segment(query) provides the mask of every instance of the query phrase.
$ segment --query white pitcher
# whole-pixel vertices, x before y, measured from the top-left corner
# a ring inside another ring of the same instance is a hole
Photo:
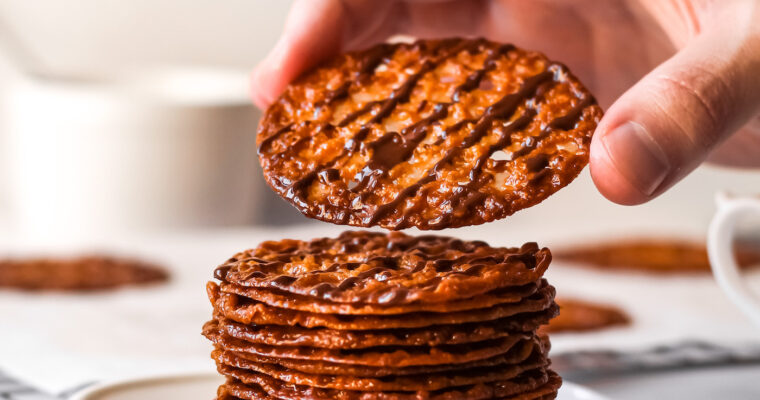
[[[718,209],[710,225],[707,244],[710,261],[715,278],[720,286],[734,304],[753,320],[756,325],[760,328],[760,294],[753,291],[744,278],[734,256],[733,245],[738,223],[748,218],[755,217],[760,217],[760,197],[736,197],[723,193],[718,193],[716,200]]]

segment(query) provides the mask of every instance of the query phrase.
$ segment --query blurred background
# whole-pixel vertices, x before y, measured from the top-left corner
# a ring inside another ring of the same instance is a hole
[[[0,5],[0,34],[3,52],[0,56],[0,150],[0,227],[35,240],[54,240],[99,236],[112,231],[309,223],[266,188],[259,172],[253,145],[259,112],[247,102],[247,75],[278,38],[290,1],[277,0],[226,0],[223,5],[209,0],[71,0],[56,2],[1,0]],[[695,230],[704,228],[713,210],[712,194],[719,188],[742,192],[760,188],[760,174],[755,172],[702,168],[666,195],[645,206],[634,208],[611,205],[596,193],[585,170],[580,180],[539,206],[497,224],[509,227],[527,221],[592,223],[596,228],[614,227],[626,220],[644,226],[654,223]]]
[[[223,7],[212,1],[115,1],[78,0],[61,2],[41,2],[0,1],[0,94],[1,98],[0,227],[36,240],[57,240],[64,229],[67,237],[87,238],[111,232],[305,222],[266,188],[258,169],[254,148],[256,125],[260,112],[249,104],[247,79],[250,70],[276,40],[290,2],[284,1],[226,1]]]
[[[290,0],[76,0],[56,1],[0,0],[0,255],[22,256],[96,250],[149,258],[167,266],[173,276],[168,287],[97,295],[97,305],[90,296],[40,296],[0,291],[0,367],[55,393],[83,382],[141,372],[161,372],[212,367],[207,355],[210,345],[197,335],[210,310],[202,288],[215,266],[239,250],[255,246],[259,241],[287,237],[306,238],[336,234],[345,228],[309,220],[274,195],[263,181],[255,152],[255,132],[260,112],[248,102],[248,74],[279,37]],[[496,245],[515,245],[529,240],[559,248],[618,237],[687,238],[701,244],[714,209],[714,193],[725,190],[740,194],[760,193],[760,171],[734,170],[703,166],[666,194],[644,206],[626,207],[609,203],[595,190],[587,168],[574,183],[539,205],[499,222],[444,232],[464,238],[485,239]],[[549,276],[561,292],[620,305],[633,317],[633,325],[596,336],[572,336],[555,340],[555,354],[584,350],[636,350],[697,340],[724,345],[748,342],[757,337],[757,330],[728,302],[708,274],[664,278],[624,273],[563,269],[559,260]],[[642,390],[642,380],[586,380],[622,398],[649,398],[676,389],[666,382],[654,382],[659,373],[646,382],[660,389]],[[731,372],[737,382],[751,382],[744,394],[757,392],[749,377],[756,369]],[[46,357],[41,364],[23,351],[32,344]],[[702,389],[690,398],[721,398],[715,393]],[[717,386],[728,377],[703,378]],[[83,328],[95,340],[82,344]]]
[[[259,172],[253,145],[259,112],[247,102],[247,75],[278,38],[290,1],[275,0],[226,0],[223,5],[209,0],[73,0],[49,2],[2,0],[0,4],[1,70],[0,76],[2,161],[0,167],[0,226],[33,239],[57,240],[66,231],[66,238],[99,236],[112,231],[309,223],[267,189]],[[645,226],[655,224],[700,231],[704,228],[714,209],[712,195],[719,188],[743,193],[760,187],[760,172],[702,168],[666,195],[645,206],[633,208],[608,204],[593,188],[586,170],[580,180],[539,206],[497,224],[507,227],[526,221],[573,221],[605,230],[626,221]]]

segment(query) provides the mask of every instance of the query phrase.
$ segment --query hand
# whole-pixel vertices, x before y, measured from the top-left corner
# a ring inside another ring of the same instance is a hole
[[[603,107],[609,107],[594,136],[591,147],[591,173],[597,187],[608,199],[623,204],[643,203],[661,194],[707,159],[726,165],[760,168],[760,2],[752,0],[532,0],[456,0],[442,1],[420,0],[298,0],[293,3],[282,37],[272,51],[252,74],[252,96],[257,105],[264,107],[273,101],[292,79],[325,58],[343,51],[367,47],[394,34],[406,34],[419,37],[483,36],[490,39],[542,51],[552,59],[564,62],[588,85]]]

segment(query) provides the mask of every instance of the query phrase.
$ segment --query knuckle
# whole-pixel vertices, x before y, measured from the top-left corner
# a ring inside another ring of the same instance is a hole
[[[680,111],[668,117],[677,119],[682,115],[688,119],[676,121],[685,133],[694,136],[690,138],[695,142],[710,146],[717,142],[725,133],[727,123],[734,107],[732,103],[733,95],[728,85],[717,74],[698,68],[678,75],[670,74],[664,74],[657,76],[657,82],[662,92],[668,94],[673,103],[663,111],[667,112],[674,110]]]

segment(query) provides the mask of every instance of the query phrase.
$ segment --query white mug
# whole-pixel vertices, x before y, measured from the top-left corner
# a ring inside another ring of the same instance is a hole
[[[259,115],[247,97],[247,72],[179,68],[135,73],[131,75],[90,81],[20,80],[8,87],[0,113],[0,126],[7,139],[0,151],[8,169],[8,192],[12,232],[44,240],[99,237],[103,234],[250,224],[261,207],[260,197],[264,190],[255,150],[255,131]]]
[[[760,217],[760,197],[734,197],[725,193],[719,193],[716,197],[718,209],[709,227],[707,245],[710,262],[715,279],[732,302],[751,318],[756,325],[760,327],[760,293],[755,293],[743,277],[740,269],[735,259],[733,246],[738,223],[751,217]]]

